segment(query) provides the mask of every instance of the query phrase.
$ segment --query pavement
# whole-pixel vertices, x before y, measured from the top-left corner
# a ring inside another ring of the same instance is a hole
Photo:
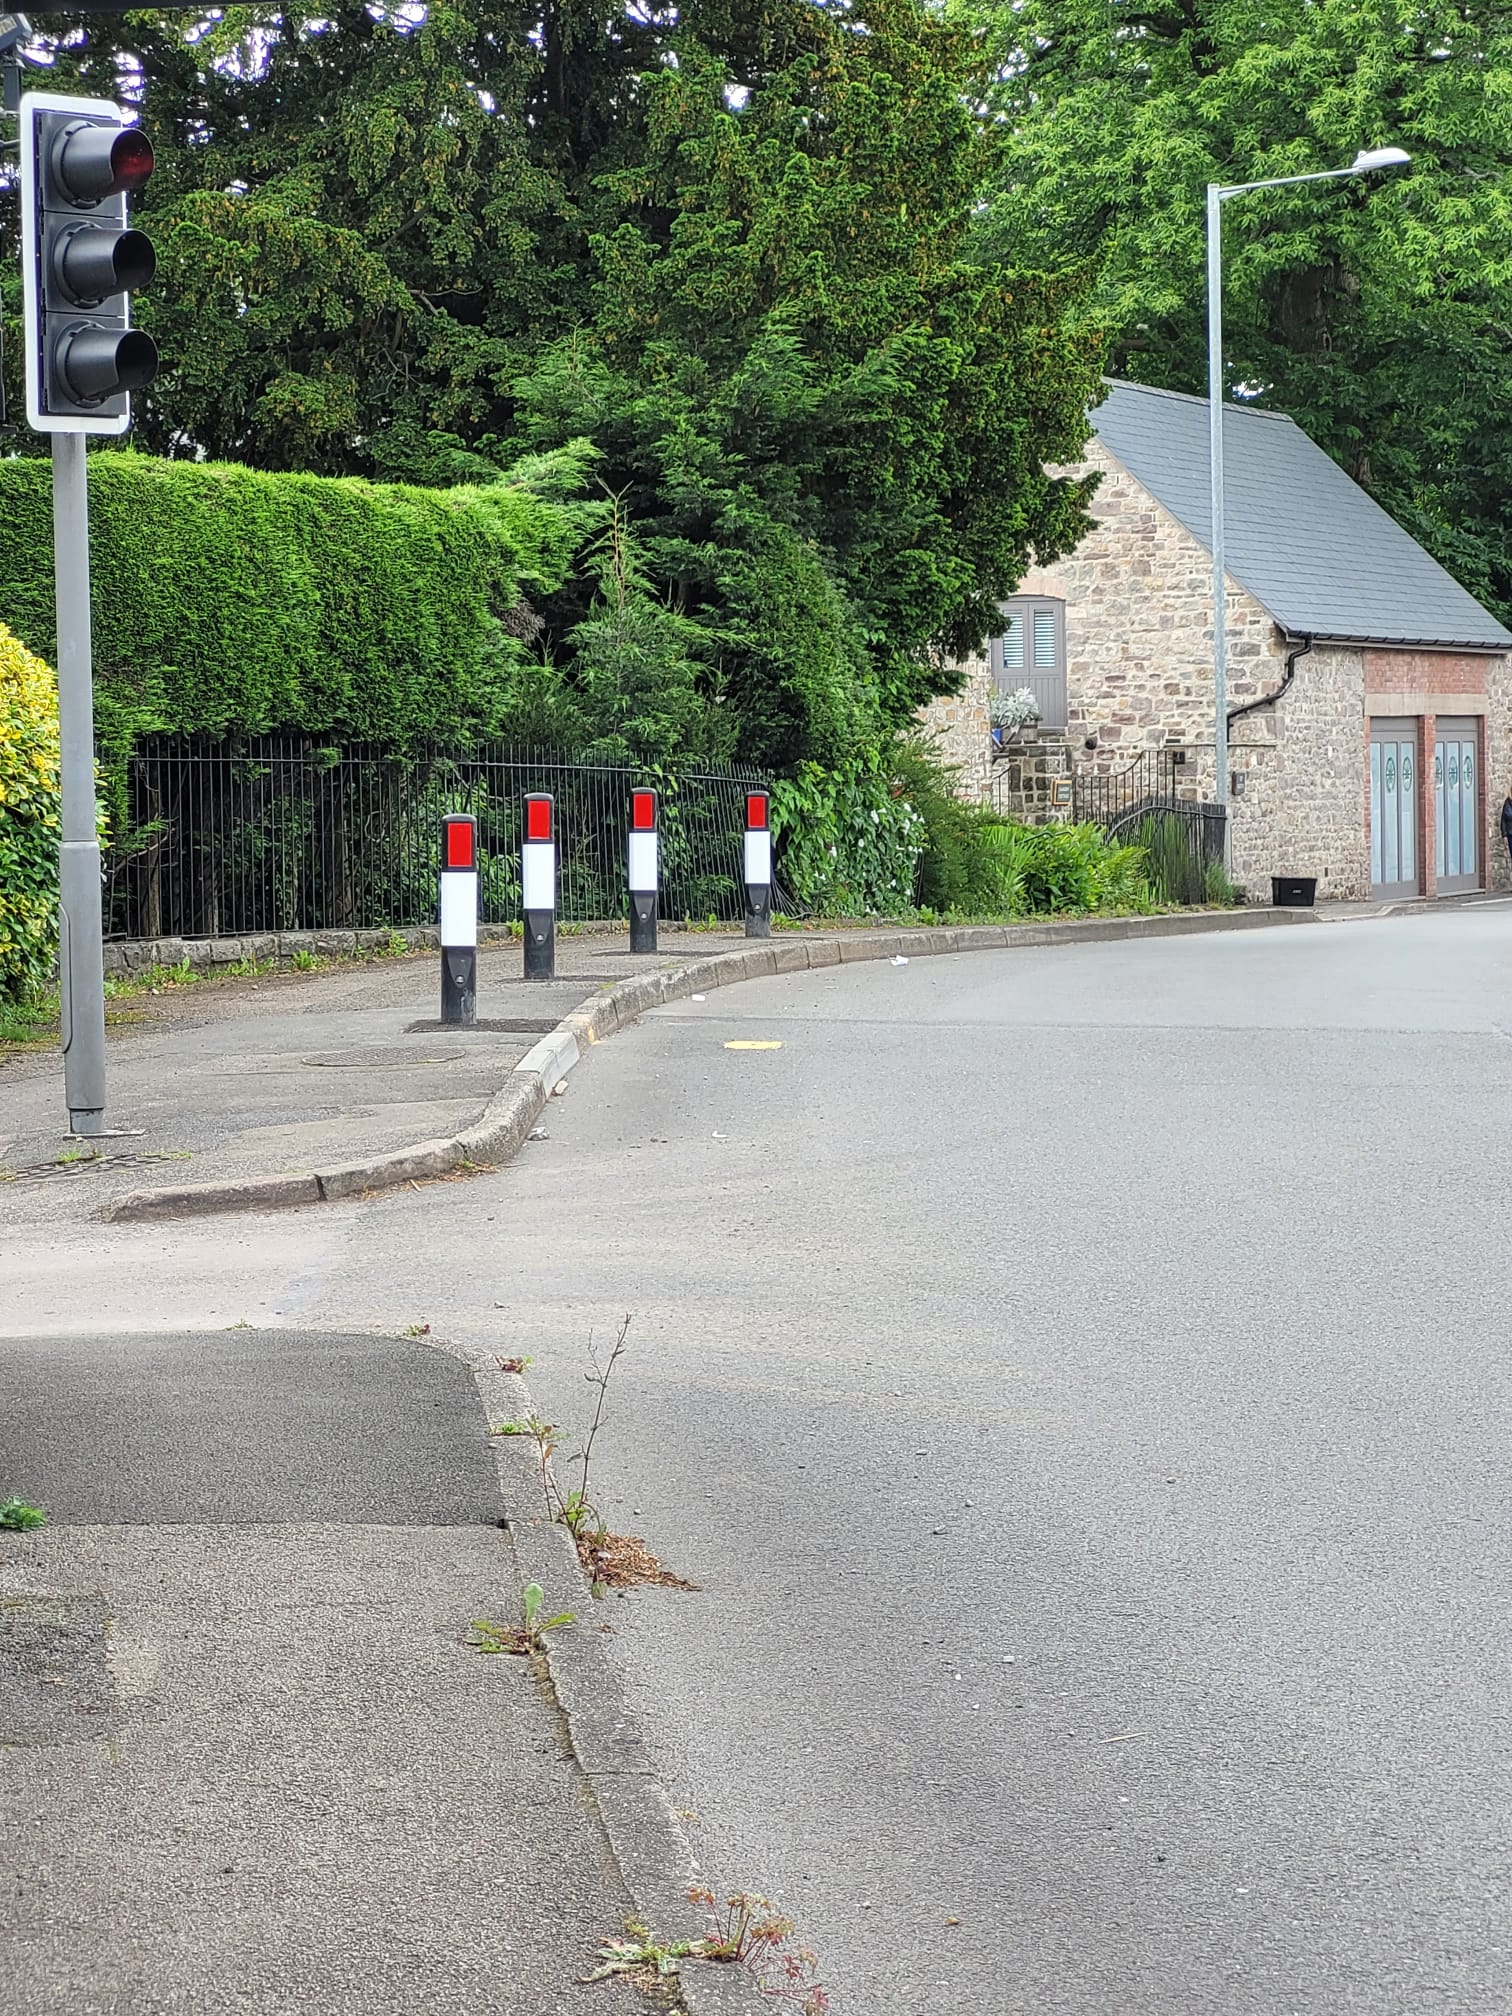
[[[530,1662],[468,1649],[472,1618],[515,1618],[517,1574],[483,1410],[467,1366],[414,1340],[240,1329],[213,1333],[0,1341],[0,1478],[49,1510],[46,1530],[0,1536],[0,1995],[7,2016],[45,2012],[294,2011],[603,2016],[603,1994],[577,1982],[630,1907],[590,1800],[573,1789],[553,1706]]]
[[[685,1873],[775,1896],[819,1953],[838,2016],[979,2009],[1009,2016],[1467,2011],[1506,2006],[1507,1763],[1497,1739],[1506,1584],[1499,1422],[1512,1393],[1494,1346],[1510,1283],[1501,1232],[1512,909],[1493,907],[1320,930],[1257,930],[830,966],[658,1007],[596,1054],[515,1161],[493,1173],[309,1209],[159,1223],[100,1223],[109,1170],[5,1185],[0,1218],[0,1482],[53,1512],[42,1534],[0,1535],[0,1632],[17,1676],[0,1690],[0,1973],[17,2016],[44,2010],[613,2010],[632,1991],[578,1986],[588,1956],[635,1902],[666,1930]],[[299,1125],[304,1043],[256,1046],[252,1026],[350,1016],[341,1044],[393,1045],[395,1021],[432,1014],[433,959],[247,991],[207,984],[113,1046],[114,1085],[163,1094],[167,1143],[222,1035],[278,1064],[267,1107],[238,1079],[207,1162],[262,1125]],[[627,1311],[632,1328],[594,1459],[597,1502],[699,1589],[645,1588],[592,1602],[537,1505],[526,1450],[485,1426],[538,1408],[582,1442],[591,1359]],[[541,1669],[464,1646],[471,1616],[506,1614],[528,1576],[582,1615]],[[46,1064],[0,1074],[0,1132],[45,1098]],[[689,2010],[736,2005],[729,1970],[705,1970]]]
[[[484,1025],[468,1031],[438,1029],[440,971],[436,952],[315,973],[273,972],[251,980],[207,979],[186,987],[121,997],[109,1003],[109,1125],[132,1131],[94,1146],[69,1139],[60,1060],[52,1046],[0,1060],[0,1226],[91,1216],[125,1193],[146,1187],[215,1181],[231,1184],[374,1158],[473,1123],[531,1047],[587,996],[649,966],[661,967],[744,943],[730,934],[668,932],[660,959],[632,962],[625,933],[560,938],[555,982],[525,982],[519,944],[495,943],[479,947],[479,1020]]]

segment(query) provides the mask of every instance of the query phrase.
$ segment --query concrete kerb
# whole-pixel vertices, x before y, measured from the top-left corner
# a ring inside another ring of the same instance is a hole
[[[521,1588],[534,1581],[545,1591],[545,1614],[569,1609],[577,1623],[546,1636],[542,1652],[573,1755],[594,1800],[616,1866],[637,1913],[657,1938],[694,1940],[710,1929],[686,1892],[702,1873],[690,1838],[656,1773],[633,1712],[625,1700],[622,1678],[594,1622],[603,1599],[594,1597],[567,1529],[547,1518],[535,1445],[528,1436],[494,1435],[493,1446]],[[757,2016],[773,2007],[744,1969],[686,1962],[679,1972],[679,2000],[691,2016]],[[533,1407],[525,1380],[468,1353],[490,1430],[530,1417]],[[619,1926],[605,1926],[605,1939],[619,1935]]]
[[[459,1133],[326,1170],[127,1192],[107,1205],[101,1215],[110,1222],[177,1217],[225,1211],[263,1210],[354,1199],[377,1191],[508,1160],[523,1143],[556,1085],[569,1074],[589,1048],[632,1023],[655,1006],[755,978],[868,960],[934,956],[969,951],[1110,941],[1316,923],[1313,911],[1265,909],[1112,919],[1089,919],[1059,924],[941,928],[856,933],[841,939],[771,941],[626,979],[586,998],[518,1063],[476,1123]]]

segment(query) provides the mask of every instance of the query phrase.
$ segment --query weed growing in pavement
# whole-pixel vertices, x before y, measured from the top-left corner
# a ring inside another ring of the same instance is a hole
[[[525,1435],[534,1440],[544,1508],[548,1519],[566,1526],[576,1544],[585,1569],[592,1572],[586,1549],[595,1542],[601,1545],[607,1536],[606,1524],[589,1497],[592,1453],[603,1422],[603,1409],[609,1381],[624,1350],[631,1317],[625,1315],[607,1362],[601,1365],[590,1334],[588,1350],[592,1369],[583,1376],[598,1392],[592,1420],[583,1449],[572,1461],[580,1466],[580,1482],[576,1488],[563,1492],[553,1469],[553,1458],[566,1448],[570,1438],[560,1434],[556,1425],[533,1413],[521,1422],[504,1423],[492,1432],[503,1435]],[[524,1361],[509,1361],[507,1369],[522,1370]]]
[[[587,1984],[625,1977],[640,1987],[664,1984],[679,1978],[679,1961],[694,1953],[694,1941],[657,1941],[643,1922],[628,1918],[625,1922],[626,1938],[606,1941],[598,1950],[599,1966],[582,1980]]]
[[[39,1529],[47,1523],[47,1513],[42,1509],[16,1496],[0,1504],[0,1530],[19,1531]]]
[[[720,1902],[711,1890],[690,1885],[687,1896],[709,1913],[714,1930],[693,1947],[699,1958],[745,1966],[766,1996],[795,2004],[805,2016],[823,2016],[831,2008],[827,1992],[817,1978],[817,1957],[808,1949],[795,1943],[796,1925],[768,1899],[756,1893],[736,1892]]]
[[[560,1498],[550,1466],[557,1446],[555,1425],[534,1413],[523,1420],[503,1423],[490,1431],[496,1435],[514,1437],[529,1436],[534,1442],[546,1515],[549,1520],[557,1520]]]
[[[534,1412],[523,1420],[504,1423],[491,1430],[496,1435],[529,1437],[534,1443],[543,1504],[547,1520],[567,1527],[595,1596],[608,1587],[627,1587],[647,1584],[691,1591],[698,1586],[667,1570],[637,1537],[610,1532],[591,1495],[591,1463],[596,1440],[605,1422],[605,1404],[609,1383],[624,1352],[632,1316],[624,1316],[607,1359],[601,1362],[590,1335],[588,1347],[591,1369],[583,1376],[597,1391],[591,1424],[581,1452],[569,1459],[580,1468],[577,1486],[564,1491],[556,1478],[554,1459],[568,1448],[571,1437]],[[521,1372],[530,1359],[497,1359],[502,1371]]]
[[[292,953],[290,963],[292,970],[300,972],[313,972],[321,969],[326,962],[317,954],[306,948],[299,948]]]
[[[172,965],[155,964],[132,972],[105,975],[104,990],[107,998],[127,997],[142,993],[156,994],[198,984],[210,977],[194,968],[187,956]]]
[[[710,1914],[712,1930],[699,1940],[657,1940],[642,1921],[625,1920],[626,1938],[606,1941],[598,1950],[599,1965],[584,1979],[587,1984],[622,1977],[648,1989],[678,1979],[681,1961],[689,1960],[744,1966],[764,1997],[793,2005],[805,2016],[826,2016],[831,2004],[824,1986],[817,1979],[817,1960],[810,1950],[794,1944],[796,1926],[767,1899],[754,1893],[738,1892],[721,1901],[708,1889],[690,1885],[686,1895]]]
[[[486,1654],[506,1653],[520,1657],[544,1648],[546,1632],[569,1627],[577,1621],[575,1613],[563,1611],[549,1618],[542,1618],[545,1597],[541,1583],[531,1582],[522,1592],[522,1623],[512,1626],[502,1626],[485,1619],[472,1620],[473,1649]]]
[[[631,1317],[628,1312],[623,1319],[607,1361],[601,1367],[590,1332],[588,1347],[591,1370],[583,1375],[588,1383],[596,1389],[596,1398],[592,1423],[580,1458],[574,1459],[581,1464],[581,1488],[574,1496],[583,1506],[588,1503],[592,1452],[603,1420],[603,1410],[609,1383],[618,1362],[625,1350]]]

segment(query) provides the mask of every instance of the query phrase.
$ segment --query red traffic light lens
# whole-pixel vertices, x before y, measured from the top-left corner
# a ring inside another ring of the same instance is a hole
[[[150,140],[136,127],[120,127],[113,121],[77,119],[66,124],[51,143],[49,158],[58,189],[68,203],[91,207],[113,196],[136,192],[147,182],[153,170],[154,156]]]
[[[154,169],[154,151],[146,135],[136,128],[121,129],[112,146],[110,159],[115,191],[119,193],[133,193],[145,185]]]

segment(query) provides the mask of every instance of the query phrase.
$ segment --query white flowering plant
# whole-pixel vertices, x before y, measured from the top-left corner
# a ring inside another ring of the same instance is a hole
[[[990,712],[991,726],[1010,731],[1017,731],[1029,726],[1037,725],[1042,717],[1040,706],[1032,689],[1025,686],[1009,691],[998,690],[993,696]]]
[[[922,817],[876,761],[861,760],[830,772],[813,763],[802,764],[794,777],[777,783],[771,795],[772,826],[780,851],[780,873],[787,890],[810,909],[831,916],[895,915],[913,908],[925,831]]]

